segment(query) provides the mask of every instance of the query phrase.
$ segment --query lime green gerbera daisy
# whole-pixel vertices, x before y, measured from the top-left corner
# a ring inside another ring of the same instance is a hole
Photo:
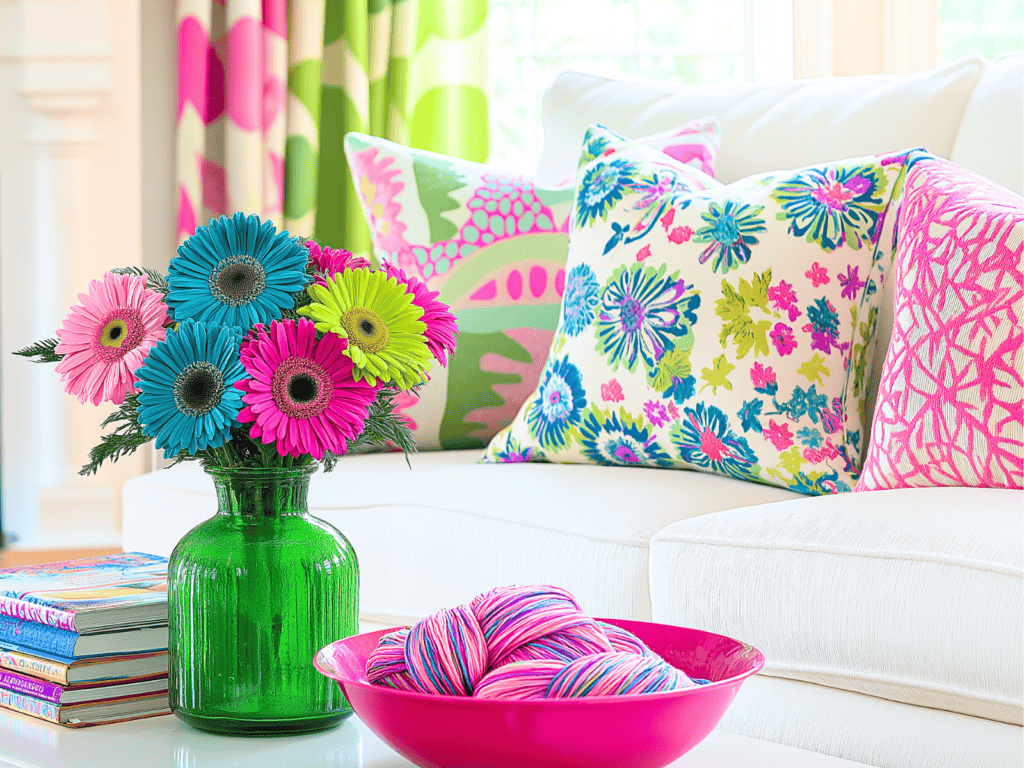
[[[313,320],[318,331],[339,335],[348,341],[344,354],[350,357],[354,365],[353,376],[356,380],[365,379],[370,385],[393,383],[401,389],[406,389],[423,381],[432,359],[425,334],[427,326],[422,320],[423,308],[413,303],[414,295],[394,277],[364,269],[350,269],[327,278],[326,285],[311,285],[307,290],[313,301],[297,311]]]

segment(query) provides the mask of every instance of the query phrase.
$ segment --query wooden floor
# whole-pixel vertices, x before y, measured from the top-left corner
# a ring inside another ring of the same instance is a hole
[[[5,568],[55,562],[71,559],[79,559],[116,553],[122,551],[120,548],[103,548],[101,549],[48,550],[0,550],[0,568]]]

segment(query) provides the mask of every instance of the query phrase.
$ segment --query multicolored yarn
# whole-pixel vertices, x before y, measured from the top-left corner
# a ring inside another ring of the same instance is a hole
[[[368,658],[366,670],[367,678],[370,683],[384,685],[401,690],[416,692],[418,690],[408,674],[405,661],[405,647],[410,632],[410,628],[403,628],[382,636]]]
[[[540,698],[569,698],[585,696],[635,694],[675,690],[698,684],[654,654],[641,640],[625,629],[595,620],[583,613],[574,597],[564,589],[548,586],[514,586],[495,589],[477,596],[468,605],[439,611],[411,627],[384,635],[367,660],[366,672],[369,683],[420,693],[507,699]]]
[[[614,651],[631,653],[651,657],[656,655],[640,639],[628,631],[617,626],[602,622],[597,622],[607,637]]]
[[[415,686],[425,693],[470,696],[487,669],[487,645],[480,627],[471,610],[463,605],[440,611],[413,625],[406,642],[404,654],[408,673]]]
[[[479,683],[473,695],[478,698],[503,699],[519,699],[544,698],[551,682],[557,674],[567,667],[563,661],[538,659],[538,660],[512,662],[492,670]]]
[[[532,658],[562,658],[574,646],[580,649],[573,659],[585,654],[612,651],[611,644],[595,621],[584,614],[573,596],[565,590],[555,587],[506,587],[492,590],[474,598],[470,605],[486,638],[491,666],[499,666],[507,661],[520,661]],[[558,634],[560,638],[553,643],[560,646],[559,651],[552,653],[550,636]]]
[[[570,663],[554,676],[545,692],[545,698],[574,698],[603,695],[626,695],[669,691],[696,685],[687,676],[657,656],[646,656],[625,652],[611,652],[584,657]]]

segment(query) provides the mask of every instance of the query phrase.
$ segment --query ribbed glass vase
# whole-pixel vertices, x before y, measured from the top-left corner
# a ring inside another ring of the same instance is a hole
[[[352,713],[337,684],[318,673],[311,662],[319,648],[358,632],[358,562],[349,541],[331,525],[307,514],[307,490],[314,466],[268,470],[208,469],[217,489],[218,513],[186,534],[170,557],[168,580],[169,636],[169,699],[173,712],[188,724],[209,731],[246,734],[317,731],[337,724]]]

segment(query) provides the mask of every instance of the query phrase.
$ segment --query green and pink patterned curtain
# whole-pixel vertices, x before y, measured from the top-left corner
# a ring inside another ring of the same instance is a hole
[[[488,128],[485,77],[487,0],[177,0],[178,62],[178,108],[176,142],[178,197],[177,239],[180,243],[209,218],[236,211],[259,214],[296,235],[311,236],[326,244],[365,253],[371,249],[344,155],[341,138],[351,129],[421,148],[482,162],[488,156]]]

